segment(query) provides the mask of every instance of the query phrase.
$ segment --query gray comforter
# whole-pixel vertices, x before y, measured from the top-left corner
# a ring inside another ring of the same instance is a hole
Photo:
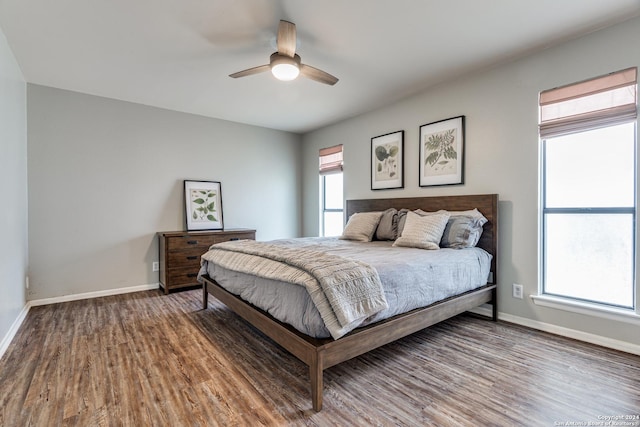
[[[377,241],[365,243],[340,240],[336,238],[303,238],[278,240],[268,243],[291,249],[302,248],[313,251],[321,251],[370,264],[378,272],[388,307],[357,322],[353,327],[366,325],[485,285],[489,274],[491,255],[479,248],[427,250],[408,248],[392,247],[390,242]],[[266,311],[279,320],[289,324],[305,334],[319,338],[329,337],[331,334],[307,289],[299,284],[283,282],[266,277],[261,277],[222,267],[215,262],[215,257],[204,256],[200,275],[207,274],[224,288]]]
[[[388,307],[377,271],[367,263],[322,251],[299,246],[293,247],[249,240],[226,242],[214,245],[202,257],[203,261],[212,262],[228,270],[232,270],[264,278],[300,285],[306,289],[333,338],[337,339],[354,329],[367,318]]]

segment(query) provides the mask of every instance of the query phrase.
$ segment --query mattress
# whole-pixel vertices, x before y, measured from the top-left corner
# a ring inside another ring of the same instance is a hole
[[[302,248],[320,251],[367,263],[377,270],[389,307],[365,319],[359,326],[364,326],[487,285],[492,255],[479,248],[427,250],[392,246],[392,241],[357,242],[330,238],[300,238],[275,240],[267,243],[290,248]],[[203,259],[199,276],[207,275],[228,291],[267,312],[280,321],[288,324],[304,334],[317,338],[326,338],[331,336],[311,298],[303,286],[257,276],[227,269],[216,264],[215,259],[207,260]]]

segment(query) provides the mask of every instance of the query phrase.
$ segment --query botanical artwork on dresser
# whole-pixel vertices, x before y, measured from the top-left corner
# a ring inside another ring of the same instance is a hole
[[[371,190],[382,189],[403,188],[403,164],[404,152],[403,148],[404,142],[404,131],[395,132],[375,137],[371,139]]]
[[[198,181],[184,180],[184,195],[186,211],[186,223],[188,231],[195,230],[202,230],[223,229],[221,183],[216,181]]]
[[[463,184],[464,154],[464,116],[460,116],[427,124],[420,127],[419,178],[419,186],[425,186]]]

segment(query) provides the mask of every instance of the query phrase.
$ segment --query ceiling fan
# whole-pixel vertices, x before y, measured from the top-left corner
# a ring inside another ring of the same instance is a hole
[[[277,51],[270,56],[270,63],[230,74],[230,77],[235,78],[243,77],[259,73],[270,70],[275,77],[280,80],[287,81],[294,80],[300,75],[325,84],[334,85],[339,79],[326,72],[302,63],[300,56],[295,53],[296,45],[296,25],[286,20],[280,20],[277,37]]]

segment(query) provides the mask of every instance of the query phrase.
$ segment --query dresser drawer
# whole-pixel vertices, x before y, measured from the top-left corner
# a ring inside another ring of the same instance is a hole
[[[169,251],[187,249],[197,247],[204,248],[208,249],[208,247],[215,243],[218,236],[212,235],[185,235],[183,236],[175,236],[167,238],[167,250]]]
[[[207,252],[209,246],[203,247],[198,246],[193,248],[171,251],[167,254],[167,262],[168,268],[178,268],[190,266],[195,266],[199,268],[200,264],[200,256]]]
[[[227,241],[240,240],[255,240],[255,232],[247,232],[245,233],[233,233],[223,235],[215,236],[215,243],[219,243]]]
[[[182,268],[172,268],[167,270],[167,282],[170,287],[172,287],[191,284],[196,285],[198,284],[197,279],[197,274],[200,268],[187,267]]]

